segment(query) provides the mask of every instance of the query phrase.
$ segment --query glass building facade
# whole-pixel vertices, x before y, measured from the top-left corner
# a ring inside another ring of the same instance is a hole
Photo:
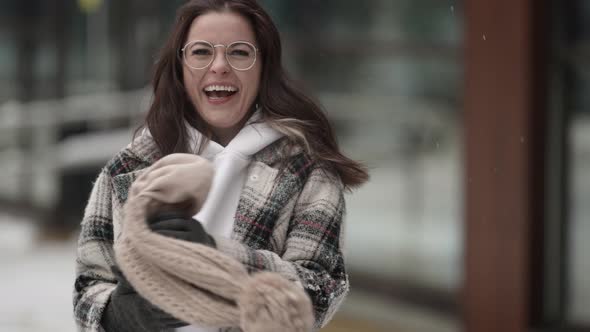
[[[587,256],[590,246],[586,236],[590,233],[590,209],[588,203],[590,196],[590,182],[587,171],[590,167],[590,92],[590,23],[590,2],[578,0],[563,5],[559,22],[563,22],[559,30],[557,61],[561,75],[563,101],[560,106],[564,109],[566,128],[566,144],[568,156],[566,161],[568,178],[568,220],[564,227],[566,259],[564,309],[568,321],[577,325],[590,325],[590,261]]]

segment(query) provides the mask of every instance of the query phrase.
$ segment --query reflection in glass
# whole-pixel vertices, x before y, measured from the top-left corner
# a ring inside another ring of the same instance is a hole
[[[347,1],[321,1],[305,7],[294,1],[271,4],[282,31],[286,31],[286,60],[292,73],[318,95],[335,125],[342,146],[352,157],[367,162],[371,168],[371,181],[348,199],[347,235],[349,268],[354,275],[368,276],[368,280],[381,280],[391,285],[402,284],[454,294],[461,285],[461,249],[462,153],[460,110],[462,69],[460,60],[461,34],[461,6],[435,1],[384,0],[367,2]],[[356,289],[371,285],[356,285]]]
[[[570,180],[569,184],[570,196],[570,218],[568,228],[568,239],[567,248],[569,255],[568,265],[569,269],[567,315],[568,320],[575,324],[590,324],[590,261],[587,255],[590,251],[590,203],[590,176],[590,111],[590,64],[587,51],[590,44],[590,5],[588,1],[576,0],[571,3],[568,9],[574,9],[567,13],[568,17],[568,52],[571,56],[567,58],[565,65],[572,69],[571,82],[572,91],[567,91],[569,97],[568,102],[570,118],[568,141],[570,148]]]

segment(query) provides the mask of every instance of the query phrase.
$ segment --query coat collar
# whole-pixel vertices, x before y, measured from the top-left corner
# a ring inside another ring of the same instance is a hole
[[[112,178],[115,194],[119,202],[124,203],[127,198],[128,190],[132,182],[151,165],[163,156],[152,137],[144,131],[138,136],[109,163],[107,167]],[[253,179],[260,178],[260,183],[265,183],[276,176],[276,169],[282,161],[288,160],[291,157],[302,152],[302,149],[298,145],[292,144],[287,137],[283,137],[255,154],[252,159],[252,164],[249,170],[247,185]],[[258,174],[252,178],[252,171]]]
[[[288,137],[283,137],[253,155],[253,161],[258,161],[270,166],[274,166],[281,161],[302,152],[302,148],[298,145],[291,142]],[[162,155],[152,137],[144,131],[129,144],[124,151],[128,152],[129,156],[148,165],[152,164],[162,157]]]

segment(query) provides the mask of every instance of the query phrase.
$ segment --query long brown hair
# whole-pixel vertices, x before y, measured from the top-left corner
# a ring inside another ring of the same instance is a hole
[[[178,53],[184,43],[193,20],[204,13],[214,11],[229,11],[237,13],[248,19],[253,28],[260,51],[262,66],[261,81],[257,99],[262,115],[262,120],[285,134],[294,142],[302,144],[315,159],[330,166],[337,172],[345,186],[350,189],[368,181],[368,174],[365,166],[344,156],[340,151],[332,128],[321,107],[292,83],[282,65],[282,51],[279,33],[271,18],[255,0],[191,0],[179,8],[173,29],[156,62],[152,81],[154,96],[145,123],[163,155],[189,151],[187,131],[184,120],[208,137],[212,137],[211,131],[195,110],[186,92],[183,82],[182,60]]]

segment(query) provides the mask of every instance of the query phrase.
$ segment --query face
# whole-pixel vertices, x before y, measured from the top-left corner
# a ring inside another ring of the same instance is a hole
[[[194,69],[188,66],[183,62],[183,79],[185,88],[196,110],[204,121],[210,126],[220,143],[227,144],[239,131],[247,120],[254,101],[258,93],[261,71],[261,63],[259,55],[253,67],[245,71],[239,71],[231,67],[225,56],[226,47],[214,47],[214,60],[209,66],[203,69]],[[209,12],[198,17],[192,22],[187,39],[183,45],[192,41],[201,40],[207,41],[214,45],[228,45],[236,41],[246,41],[258,47],[253,30],[246,18],[232,12]]]

